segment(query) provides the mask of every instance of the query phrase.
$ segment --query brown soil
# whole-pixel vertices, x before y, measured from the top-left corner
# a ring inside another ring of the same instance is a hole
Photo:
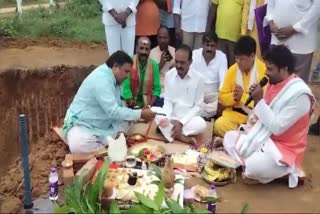
[[[11,69],[0,73],[0,124],[2,128],[0,132],[0,171],[1,175],[0,186],[0,204],[2,208],[1,212],[16,212],[21,208],[23,187],[18,188],[22,180],[22,174],[19,148],[17,114],[23,112],[28,116],[29,131],[30,157],[31,173],[33,188],[32,192],[34,197],[47,196],[47,189],[48,174],[51,166],[59,165],[66,151],[65,145],[54,135],[48,131],[52,125],[57,124],[63,117],[66,109],[78,87],[81,82],[93,68],[85,67],[77,67],[60,66],[49,69],[36,69],[27,71],[23,69]],[[218,187],[218,193],[223,199],[217,206],[219,213],[239,213],[245,203],[249,203],[249,213],[264,213],[268,212],[279,213],[320,213],[320,205],[318,197],[320,193],[320,169],[319,165],[320,159],[320,137],[310,136],[304,163],[305,170],[308,176],[306,184],[295,189],[289,189],[286,183],[274,182],[270,184],[249,186],[239,180],[234,184],[223,187]],[[107,54],[103,46],[98,45],[92,48],[87,44],[75,44],[75,47],[68,44],[51,46],[53,43],[36,43],[38,46],[23,46],[24,42],[6,42],[6,47],[0,51],[0,69],[7,69],[13,67],[50,67],[55,64],[82,65],[98,65],[104,61]],[[320,97],[320,85],[314,85],[313,89],[317,97]],[[34,44],[27,40],[26,45]]]

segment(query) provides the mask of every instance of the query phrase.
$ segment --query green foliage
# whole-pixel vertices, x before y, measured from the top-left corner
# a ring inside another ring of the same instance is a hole
[[[246,203],[242,209],[241,212],[241,214],[247,214],[248,212],[248,207],[249,207],[247,203]]]
[[[38,8],[24,11],[21,19],[14,16],[12,17],[5,17],[0,19],[0,35],[3,35],[7,37],[20,38],[26,38],[35,39],[40,37],[44,37],[48,38],[84,41],[101,42],[105,41],[105,36],[104,27],[101,20],[101,7],[98,0],[68,0],[64,7],[48,9],[49,8]]]
[[[82,177],[80,178],[75,178],[73,183],[65,188],[65,203],[62,207],[56,206],[54,213],[67,213],[71,212],[76,214],[79,213],[104,213],[104,211],[102,210],[100,201],[103,189],[104,182],[106,177],[108,173],[109,165],[109,160],[106,160],[102,168],[97,175],[95,180],[93,184],[90,182],[84,185],[84,187],[81,186],[82,181]]]

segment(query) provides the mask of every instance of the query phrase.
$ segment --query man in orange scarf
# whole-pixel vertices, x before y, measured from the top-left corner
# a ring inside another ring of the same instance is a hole
[[[126,102],[128,106],[133,108],[136,107],[143,108],[141,107],[153,106],[159,97],[161,92],[160,77],[159,67],[156,61],[150,58],[149,58],[151,46],[150,40],[146,37],[139,37],[136,48],[136,54],[133,60],[133,67],[127,79],[123,83],[123,88],[122,95]]]

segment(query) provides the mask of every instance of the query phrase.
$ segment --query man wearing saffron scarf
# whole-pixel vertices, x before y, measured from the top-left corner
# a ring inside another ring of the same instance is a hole
[[[298,179],[302,174],[300,170],[306,146],[310,115],[313,109],[314,98],[310,89],[303,80],[298,77],[294,72],[294,59],[293,55],[288,48],[283,45],[279,45],[271,48],[265,55],[264,59],[266,63],[266,74],[269,79],[269,84],[267,85],[264,95],[260,85],[256,84],[250,87],[250,93],[253,98],[255,106],[253,112],[257,119],[256,123],[247,134],[235,131],[227,132],[224,139],[223,144],[228,154],[238,160],[244,167],[244,171],[243,176],[246,182],[252,184],[254,180],[262,183],[266,183],[289,174],[289,188],[297,187]]]
[[[159,67],[156,61],[150,58],[149,58],[151,46],[151,43],[148,37],[139,37],[136,48],[136,54],[133,59],[133,65],[132,70],[129,75],[127,79],[123,83],[123,88],[122,95],[128,106],[132,108],[141,108],[149,106],[153,106],[159,97],[161,92],[160,76]]]
[[[251,36],[243,36],[236,42],[235,49],[236,63],[230,67],[226,74],[223,84],[219,91],[219,103],[224,109],[221,116],[215,121],[214,130],[215,134],[222,137],[227,131],[236,130],[242,124],[246,123],[248,115],[253,107],[252,103],[247,106],[244,105],[249,96],[249,87],[255,83],[258,83],[264,77],[265,69],[265,64],[256,57],[256,42]]]

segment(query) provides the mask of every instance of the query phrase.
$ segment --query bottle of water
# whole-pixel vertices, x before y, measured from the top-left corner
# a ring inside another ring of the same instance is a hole
[[[216,204],[215,200],[214,202],[210,200],[212,198],[214,198],[216,201],[217,197],[216,189],[215,185],[212,184],[211,186],[210,184],[209,193],[208,197],[210,198],[208,202],[207,207],[208,205],[208,210],[210,214],[215,214],[216,212]]]
[[[200,173],[202,172],[205,165],[207,161],[207,157],[208,149],[204,147],[202,149],[201,147],[200,153],[197,159],[198,168],[198,172]]]
[[[57,169],[53,167],[52,169],[51,167],[49,178],[49,199],[55,201],[58,199],[58,176]]]

